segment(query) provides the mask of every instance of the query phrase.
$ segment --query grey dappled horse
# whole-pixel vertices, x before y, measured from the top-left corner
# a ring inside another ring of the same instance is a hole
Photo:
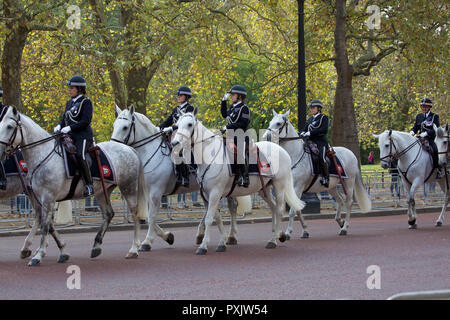
[[[56,152],[57,144],[51,136],[30,118],[18,112],[15,107],[9,107],[3,119],[0,123],[0,155],[3,159],[6,154],[11,152],[16,148],[20,146],[29,171],[27,177],[33,191],[34,207],[41,218],[41,230],[42,234],[40,248],[30,262],[30,266],[38,265],[45,255],[48,234],[52,224],[53,210],[56,202],[65,198],[69,191],[72,179],[67,179],[65,171],[63,158]],[[138,257],[139,235],[139,218],[144,219],[148,216],[148,202],[147,193],[143,177],[143,169],[139,158],[133,149],[125,145],[114,142],[103,142],[98,144],[111,161],[115,171],[117,185],[127,202],[130,212],[134,215],[135,229],[133,244],[126,257],[133,258]],[[112,207],[105,199],[100,181],[94,181],[95,194],[103,215],[103,222],[96,236],[91,253],[92,258],[98,256],[101,252],[101,246],[105,232],[113,217],[114,213]],[[79,183],[76,189],[73,199],[82,199],[83,184]],[[112,192],[116,185],[105,181],[108,195]]]
[[[340,181],[338,177],[330,177],[329,188],[324,187],[317,179],[307,192],[318,192],[327,191],[336,199],[337,207],[336,215],[335,219],[340,227],[340,235],[346,235],[348,230],[354,191],[357,200],[362,212],[368,212],[371,208],[371,200],[363,185],[357,159],[351,150],[343,147],[334,147],[336,154],[339,158],[344,168],[348,178],[343,180],[347,194],[344,201],[341,194],[337,190],[337,186]],[[297,195],[300,199],[302,194],[311,184],[313,179],[313,169],[310,164],[310,155],[304,151],[304,142],[288,119],[290,111],[283,114],[279,114],[273,111],[273,117],[267,130],[264,134],[262,139],[274,138],[288,153],[291,157],[292,161],[292,173],[294,181],[294,187]],[[286,233],[289,239],[294,227],[292,227],[295,215],[297,212],[303,229],[302,238],[308,238],[309,235],[306,224],[302,216],[301,211],[296,211],[291,208],[289,214],[289,222]],[[341,205],[346,207],[347,213],[343,222],[341,218]]]
[[[181,186],[175,190],[176,182],[176,176],[173,169],[173,162],[165,139],[160,131],[147,117],[142,114],[135,112],[134,107],[122,110],[116,106],[117,117],[114,123],[114,129],[112,135],[111,140],[127,144],[135,148],[144,166],[144,173],[150,202],[148,224],[149,226],[146,238],[141,244],[140,251],[150,251],[152,242],[155,238],[155,233],[170,244],[172,244],[174,240],[173,234],[166,232],[159,227],[155,221],[160,205],[162,195],[185,193],[196,191],[200,189],[194,174],[190,174],[189,179],[189,188]],[[232,222],[229,237],[227,244],[237,244],[236,235],[237,226],[236,217],[238,210],[236,201],[232,198],[228,198],[228,205],[231,215]],[[197,244],[200,244],[204,230],[204,217],[199,226],[199,233],[197,237]]]
[[[434,182],[438,182],[445,195],[444,204],[441,214],[436,222],[436,226],[441,226],[443,222],[444,216],[448,202],[448,193],[446,190],[445,179],[436,180],[434,172],[432,175],[433,165],[431,155],[422,147],[419,139],[405,132],[388,130],[378,135],[373,135],[378,141],[380,152],[380,164],[385,169],[389,168],[391,160],[398,159],[398,166],[399,174],[402,180],[407,195],[408,211],[408,223],[410,229],[416,229],[417,225],[416,221],[417,217],[414,196],[417,188],[426,183]]]
[[[229,173],[227,159],[223,147],[223,137],[210,131],[196,118],[197,108],[195,108],[193,113],[180,113],[180,117],[176,124],[178,129],[172,142],[174,149],[173,155],[177,155],[177,148],[180,147],[188,154],[193,151],[195,162],[198,166],[198,180],[208,204],[205,220],[205,235],[196,253],[201,255],[206,254],[210,236],[210,228],[215,218],[221,235],[216,251],[221,252],[226,250],[226,235],[218,209],[220,199],[226,195],[235,196],[243,196],[258,192],[268,204],[272,211],[272,238],[265,248],[275,248],[277,244],[276,238],[284,242],[285,236],[280,227],[281,215],[286,201],[297,210],[302,210],[305,204],[295,195],[290,167],[283,164],[290,164],[291,160],[287,152],[275,144],[268,142],[256,142],[260,151],[268,160],[273,171],[273,176],[263,176],[261,182],[258,176],[250,176],[250,184],[248,188],[238,186],[231,192],[234,179]],[[270,184],[273,188],[275,195],[275,202],[271,195],[265,195],[262,191],[262,183],[266,185]]]

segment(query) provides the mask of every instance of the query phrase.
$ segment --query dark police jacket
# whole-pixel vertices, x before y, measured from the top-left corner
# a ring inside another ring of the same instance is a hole
[[[316,143],[318,146],[320,148],[324,146],[328,149],[328,142],[326,136],[328,131],[329,121],[328,117],[320,112],[314,119],[314,116],[310,117],[307,121],[305,126],[303,130],[305,132],[310,132],[310,140]]]
[[[3,105],[0,101],[0,121],[1,121],[6,113],[7,109],[7,106]]]
[[[92,117],[93,113],[93,108],[92,103],[90,99],[84,96],[80,96],[74,102],[72,98],[67,102],[64,114],[60,123],[61,129],[66,126],[70,126],[71,130],[68,134],[76,141],[85,139],[89,140],[93,140],[93,134],[91,126]]]
[[[223,117],[227,119],[228,123],[226,127],[228,129],[234,129],[232,130],[241,129],[246,131],[250,122],[250,111],[248,107],[243,102],[239,102],[239,103],[227,109],[227,101],[221,101],[221,113]]]
[[[433,113],[430,111],[428,114],[428,116],[422,113],[418,114],[416,118],[414,126],[412,130],[415,134],[425,132],[427,132],[428,135],[425,137],[430,141],[434,141],[435,137],[436,134],[434,130],[433,125],[434,124],[438,127],[440,126],[439,117],[438,115]]]
[[[175,107],[169,117],[163,122],[158,126],[162,129],[169,127],[173,125],[177,122],[179,118],[178,111],[179,110],[185,113],[188,112],[193,112],[195,108],[188,103],[185,103],[185,104]]]

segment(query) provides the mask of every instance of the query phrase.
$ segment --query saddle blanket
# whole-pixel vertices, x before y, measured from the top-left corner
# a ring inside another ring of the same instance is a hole
[[[274,177],[271,166],[269,162],[266,157],[252,141],[249,147],[249,160],[248,171],[249,175],[258,175],[260,171],[262,176],[272,178]],[[240,176],[239,164],[233,163],[235,162],[234,158],[235,146],[234,142],[228,142],[227,146],[224,145],[225,151],[227,155],[228,162],[229,176]]]
[[[6,176],[18,175],[19,173],[18,169],[15,162],[14,157],[13,158],[12,156],[1,162],[4,167]],[[28,170],[26,163],[20,150],[17,150],[16,153],[17,159],[22,172],[26,174]]]
[[[335,153],[335,157],[338,167],[338,168],[335,166],[334,161],[327,156],[326,155],[326,160],[328,164],[329,168],[329,175],[332,176],[339,177],[337,170],[339,168],[341,172],[341,177],[345,179],[346,178],[348,178],[344,167],[338,156]],[[318,164],[319,163],[315,164],[312,160],[312,156],[310,154],[309,156],[310,166],[311,166],[313,174],[311,175],[320,175],[320,170]]]
[[[109,181],[116,185],[115,176],[115,171],[110,160],[106,154],[100,148],[99,153],[100,159],[100,163],[102,168],[105,181]],[[77,170],[77,169],[73,160],[72,157],[68,157],[66,150],[63,148],[63,155],[65,167],[66,175],[69,179],[73,178]],[[90,155],[91,161],[90,167],[91,175],[93,179],[100,180],[100,174],[96,159],[93,154],[88,153],[86,156]]]

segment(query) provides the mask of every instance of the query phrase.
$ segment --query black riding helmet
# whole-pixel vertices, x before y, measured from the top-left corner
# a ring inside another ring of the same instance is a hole
[[[426,106],[431,108],[432,106],[432,101],[430,99],[426,98],[425,98],[421,100],[420,106]]]
[[[312,100],[309,105],[310,108],[316,106],[320,107],[322,110],[323,106],[323,105],[321,101],[316,99],[314,100]]]
[[[79,76],[74,76],[70,78],[67,84],[67,86],[69,86],[76,87],[79,93],[85,94],[86,92],[86,82],[83,77]]]
[[[176,94],[179,95],[185,95],[187,98],[187,100],[192,97],[192,93],[189,87],[185,86],[180,86],[177,90]]]
[[[239,85],[234,85],[230,90],[228,93],[232,94],[235,93],[242,96],[243,98],[244,99],[245,99],[247,95],[247,91],[246,90],[243,86]]]

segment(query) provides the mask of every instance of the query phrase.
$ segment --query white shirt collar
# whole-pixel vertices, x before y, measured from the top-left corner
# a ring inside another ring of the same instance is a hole
[[[79,95],[71,100],[73,100],[75,102],[77,99],[78,101],[78,97],[79,98],[83,95]]]
[[[431,111],[432,110],[428,111],[429,112],[425,114],[426,119],[429,115]]]
[[[181,105],[179,107],[181,108],[185,106],[188,102],[187,101],[185,102]]]
[[[318,113],[312,117],[314,117],[314,119],[320,115],[321,113],[320,112]]]
[[[234,102],[233,107],[234,107],[242,103],[242,101],[239,101],[235,103]]]

